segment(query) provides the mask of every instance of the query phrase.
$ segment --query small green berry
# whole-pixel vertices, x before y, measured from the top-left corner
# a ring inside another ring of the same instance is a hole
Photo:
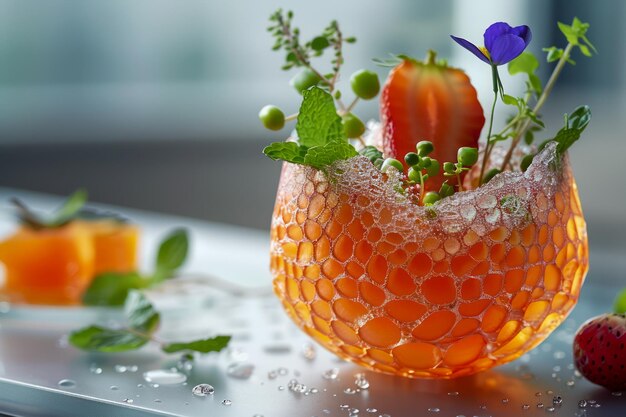
[[[417,154],[413,152],[410,152],[406,154],[404,159],[407,164],[407,165],[412,166],[419,164],[420,160],[419,156]]]
[[[263,124],[267,129],[274,130],[279,130],[283,128],[285,124],[285,116],[283,112],[277,106],[271,105],[265,105],[259,113],[259,118]]]
[[[304,68],[299,72],[290,80],[289,84],[300,94],[305,90],[307,90],[311,87],[317,85],[321,79],[317,74],[308,68]]]
[[[424,195],[423,200],[424,205],[431,205],[440,200],[441,198],[438,192],[431,191],[429,192],[428,192]]]
[[[526,155],[522,160],[520,164],[520,168],[522,172],[525,172],[531,164],[533,160],[535,155],[533,154],[528,154],[530,155]]]
[[[389,168],[389,167],[393,167],[400,172],[402,172],[404,167],[403,166],[401,162],[396,159],[392,158],[389,158],[385,159],[382,165],[381,170],[382,172],[386,172]]]
[[[419,156],[426,156],[430,154],[434,149],[434,145],[429,141],[421,141],[416,144],[416,149]]]
[[[351,113],[348,113],[343,116],[343,124],[345,133],[348,138],[357,138],[361,136],[365,131],[365,125],[358,117]]]
[[[484,177],[482,183],[485,184],[489,182],[492,178],[501,172],[500,170],[496,168],[493,168],[487,172]]]
[[[426,169],[427,172],[430,177],[435,176],[439,173],[440,169],[440,163],[435,159],[430,159],[430,164]]]
[[[422,157],[421,160],[420,166],[423,168],[427,168],[431,166],[432,160],[430,157]]]
[[[466,167],[470,167],[476,163],[478,159],[478,149],[469,147],[460,147],[457,153],[457,158],[459,163]]]
[[[409,180],[414,182],[416,183],[420,183],[422,179],[422,174],[420,170],[413,167],[409,168],[407,176],[408,176]]]
[[[367,100],[374,98],[378,93],[380,89],[380,85],[378,76],[375,72],[363,69],[352,74],[350,78],[350,82],[352,89],[356,96],[362,99]]]
[[[454,187],[446,183],[443,183],[440,188],[439,193],[442,198],[447,197],[448,197],[454,194]]]
[[[447,173],[453,173],[456,169],[456,167],[454,163],[450,162],[445,162],[443,166],[444,171]]]

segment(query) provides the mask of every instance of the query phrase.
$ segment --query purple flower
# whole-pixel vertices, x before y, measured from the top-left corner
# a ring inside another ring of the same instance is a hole
[[[521,54],[531,41],[532,37],[531,31],[529,27],[524,25],[513,27],[504,22],[497,22],[488,27],[484,34],[484,47],[478,47],[465,39],[457,37],[451,35],[451,38],[460,45],[472,53],[484,62],[491,65],[497,66],[505,64],[511,61]]]

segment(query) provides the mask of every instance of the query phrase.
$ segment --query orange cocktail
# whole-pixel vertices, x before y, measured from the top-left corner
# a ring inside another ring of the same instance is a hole
[[[311,167],[284,163],[271,228],[271,265],[275,291],[294,322],[329,350],[346,359],[375,370],[409,377],[450,378],[473,373],[513,360],[534,347],[561,323],[575,304],[588,267],[587,235],[576,186],[567,157],[559,163],[552,143],[540,153],[526,172],[509,172],[498,175],[492,181],[476,190],[459,193],[432,206],[418,206],[405,199],[397,191],[400,179],[393,174],[383,174],[361,155],[335,163],[326,174]]]

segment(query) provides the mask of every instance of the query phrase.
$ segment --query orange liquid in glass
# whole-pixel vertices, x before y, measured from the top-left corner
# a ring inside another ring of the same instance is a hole
[[[274,289],[291,318],[309,335],[338,356],[377,371],[417,378],[452,378],[477,372],[515,359],[538,344],[561,323],[575,304],[588,267],[588,253],[586,229],[574,180],[566,161],[562,173],[551,178],[529,177],[512,184],[494,185],[493,193],[463,200],[447,212],[444,205],[432,212],[419,208],[414,216],[411,206],[402,206],[381,198],[379,179],[365,180],[378,174],[361,161],[356,180],[343,184],[341,175],[330,182],[327,176],[310,168],[284,164],[271,229],[271,268],[274,278]]]

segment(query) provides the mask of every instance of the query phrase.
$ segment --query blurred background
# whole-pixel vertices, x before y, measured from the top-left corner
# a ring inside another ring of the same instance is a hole
[[[549,134],[562,124],[562,114],[583,103],[591,104],[595,117],[586,135],[571,151],[593,247],[607,249],[605,253],[626,254],[626,186],[626,137],[626,3],[621,0],[586,1],[582,0],[525,1],[465,0],[320,0],[305,2],[266,0],[212,1],[136,0],[3,0],[0,4],[0,186],[65,195],[82,186],[90,190],[91,200],[268,230],[280,165],[262,156],[261,149],[269,142],[283,138],[286,132],[265,132],[257,118],[258,110],[267,103],[277,104],[290,114],[298,108],[299,96],[287,83],[292,74],[281,71],[282,55],[271,51],[272,39],[265,31],[268,15],[278,7],[293,8],[304,38],[315,35],[334,17],[341,23],[344,33],[358,37],[358,42],[347,49],[343,85],[352,71],[364,67],[378,71],[383,80],[388,70],[376,67],[370,59],[397,52],[419,57],[432,47],[454,64],[465,68],[477,87],[484,104],[490,101],[490,75],[487,67],[449,40],[450,33],[481,43],[483,30],[493,21],[504,20],[514,25],[529,24],[535,33],[531,49],[542,56],[541,46],[565,45],[555,21],[570,22],[575,15],[592,24],[588,35],[600,53],[591,59],[576,55],[577,66],[567,67],[544,112]],[[377,118],[377,102],[358,106],[358,113],[363,119]],[[551,65],[542,63],[541,76],[546,81]],[[505,86],[514,84],[507,76]]]

